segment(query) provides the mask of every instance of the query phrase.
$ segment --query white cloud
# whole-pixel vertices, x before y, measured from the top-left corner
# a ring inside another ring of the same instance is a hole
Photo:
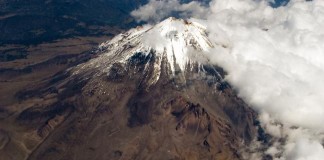
[[[288,159],[297,160],[322,160],[324,156],[324,151],[323,146],[319,143],[315,141],[311,141],[308,139],[300,138],[302,139],[299,139],[288,154],[288,156],[287,154]]]
[[[270,116],[272,120],[279,121],[287,127],[281,128],[261,118],[261,120],[269,133],[278,138],[288,136],[288,140],[284,148],[281,159],[304,160],[317,160],[324,159],[324,150],[318,133],[323,133],[324,129],[324,42],[323,44],[324,33],[323,26],[324,8],[323,1],[318,0],[311,2],[307,2],[299,0],[292,1],[286,6],[275,9],[268,6],[265,1],[257,2],[250,0],[243,1],[237,0],[227,1],[228,3],[218,0],[214,0],[211,7],[212,13],[207,19],[210,34],[210,38],[221,44],[225,44],[230,49],[223,49],[220,45],[215,48],[212,60],[216,63],[224,67],[229,73],[226,79],[239,91],[239,95],[261,113],[265,113]],[[297,137],[294,129],[290,129],[290,126],[296,126],[306,131],[299,133]],[[274,147],[269,153],[276,151]]]
[[[153,22],[157,22],[175,14],[179,14],[181,16],[179,17],[183,17],[187,18],[190,17],[200,18],[206,16],[207,10],[205,7],[198,2],[182,3],[181,4],[179,0],[150,0],[147,5],[142,6],[136,10],[132,11],[131,14],[134,17],[139,21]]]
[[[218,64],[222,65],[230,73],[226,78],[239,90],[239,94],[248,102],[254,106],[259,110],[263,110],[286,122],[308,128],[324,130],[322,123],[324,120],[324,91],[324,49],[324,30],[320,30],[324,24],[324,20],[320,24],[321,16],[313,16],[316,2],[292,2],[287,7],[276,10],[262,3],[251,2],[246,2],[246,6],[228,10],[228,6],[219,9],[216,14],[211,15],[207,20],[210,32],[210,38],[215,40],[218,43],[223,43],[230,48],[225,51],[220,45],[216,47],[212,59]],[[316,5],[324,10],[324,6]],[[241,0],[232,0],[233,3]],[[285,17],[275,19],[277,17]]]

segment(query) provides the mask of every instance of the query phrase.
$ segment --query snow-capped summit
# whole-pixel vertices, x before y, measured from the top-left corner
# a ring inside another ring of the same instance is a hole
[[[168,60],[170,64],[175,64],[179,65],[180,69],[184,70],[187,63],[191,60],[193,60],[189,58],[196,55],[189,54],[192,52],[198,51],[202,53],[201,51],[207,51],[213,46],[208,39],[206,32],[206,28],[201,24],[171,17],[158,24],[152,28],[147,31],[143,36],[142,42],[145,46],[150,47],[157,51],[157,53],[160,56],[166,54]],[[175,69],[174,65],[171,65],[172,71]]]
[[[171,17],[153,26],[143,26],[132,29],[125,33],[119,35],[109,41],[102,43],[99,47],[99,51],[103,53],[97,58],[92,60],[88,63],[81,65],[77,72],[89,68],[97,68],[103,72],[109,72],[111,66],[116,62],[125,63],[129,61],[133,57],[140,54],[143,57],[154,56],[154,78],[153,83],[159,79],[162,61],[165,60],[168,62],[170,71],[174,74],[177,71],[184,71],[188,65],[196,61],[197,58],[202,59],[203,55],[206,54],[209,49],[213,47],[212,43],[208,39],[205,27],[197,22],[180,19],[178,19]]]

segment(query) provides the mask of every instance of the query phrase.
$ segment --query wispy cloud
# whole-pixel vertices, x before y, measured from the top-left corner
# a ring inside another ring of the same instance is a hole
[[[131,14],[134,17],[139,21],[144,21],[154,23],[154,22],[158,22],[170,16],[174,16],[176,15],[181,17],[186,18],[192,17],[199,18],[205,17],[208,10],[208,9],[204,7],[205,6],[198,2],[181,3],[180,1],[176,0],[150,0],[146,5],[142,6],[136,10],[132,11]]]

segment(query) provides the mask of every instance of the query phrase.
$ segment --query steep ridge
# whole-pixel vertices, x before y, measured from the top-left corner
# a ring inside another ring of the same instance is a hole
[[[6,123],[10,123],[12,127],[4,128],[2,133],[12,133],[0,151],[1,159],[8,159],[12,157],[18,159],[66,159],[70,160],[105,159],[231,159],[241,159],[240,150],[250,143],[256,135],[255,119],[256,115],[241,99],[237,97],[235,91],[223,79],[225,72],[219,67],[209,64],[204,56],[212,45],[203,26],[197,23],[170,18],[154,26],[139,27],[116,37],[111,41],[101,44],[98,48],[96,58],[72,68],[65,73],[59,74],[48,82],[46,87],[35,90],[28,90],[29,97],[22,97],[22,103],[7,107],[8,117]],[[15,147],[16,155],[9,150]],[[14,112],[13,107],[19,110]]]

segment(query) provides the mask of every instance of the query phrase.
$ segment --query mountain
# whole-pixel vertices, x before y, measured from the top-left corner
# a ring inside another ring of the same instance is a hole
[[[154,26],[148,26],[138,27],[115,37],[111,40],[101,44],[95,52],[92,59],[55,76],[55,78],[46,80],[36,89],[32,87],[16,95],[20,98],[20,103],[0,109],[0,126],[4,126],[0,131],[0,159],[25,159],[32,160],[45,159],[49,160],[54,159],[82,160],[93,159],[200,159],[242,159],[241,150],[257,136],[255,123],[256,113],[249,108],[236,94],[232,87],[223,79],[226,74],[220,67],[208,63],[208,59],[204,54],[218,54],[208,52],[213,46],[203,25],[193,21],[170,18]]]

